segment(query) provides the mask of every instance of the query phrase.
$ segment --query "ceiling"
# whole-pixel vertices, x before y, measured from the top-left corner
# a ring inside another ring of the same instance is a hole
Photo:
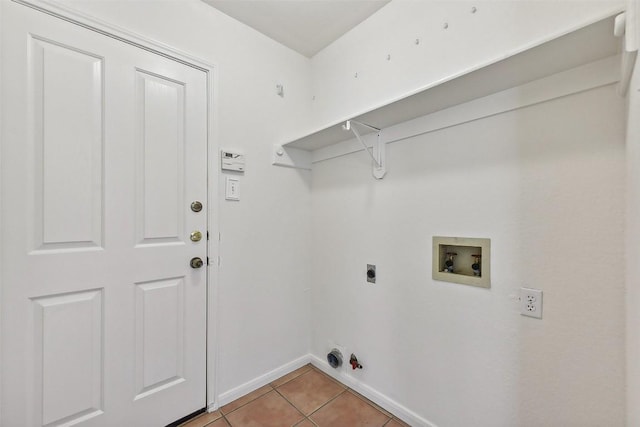
[[[202,0],[213,7],[307,57],[311,57],[373,14],[391,0]]]

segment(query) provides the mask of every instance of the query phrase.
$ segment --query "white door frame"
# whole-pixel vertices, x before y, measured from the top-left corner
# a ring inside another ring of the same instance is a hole
[[[2,153],[3,117],[2,101],[0,102],[0,166],[2,159]],[[0,311],[0,366],[2,366],[2,314]],[[0,369],[0,421],[2,418],[2,372]],[[3,260],[2,251],[3,246],[2,241],[2,227],[0,226],[0,271],[2,271],[2,258]],[[2,100],[3,93],[2,67],[0,67],[0,100]],[[2,28],[0,28],[0,61],[3,56],[3,52],[2,48],[3,44],[2,35]],[[2,276],[0,273],[0,306],[1,308],[3,303],[2,298]],[[0,0],[0,24],[2,23],[4,7]],[[2,216],[3,208],[2,199],[0,196],[0,225],[2,224]],[[0,168],[0,194],[2,187],[2,172]]]
[[[207,381],[207,410],[212,411],[218,408],[217,383],[217,344],[218,330],[217,307],[219,252],[219,175],[218,171],[219,157],[219,147],[217,135],[217,120],[218,114],[216,98],[217,94],[217,65],[207,62],[188,53],[125,29],[84,14],[64,5],[57,4],[50,0],[10,0],[59,18],[120,41],[185,64],[201,70],[207,74],[207,135],[208,165],[208,230],[211,237],[208,241],[208,253],[209,259],[207,291],[207,361],[206,369]],[[4,9],[0,3],[0,23]],[[3,125],[1,118],[2,111],[0,108],[0,131]],[[2,294],[2,284],[0,280],[0,298]],[[0,221],[1,219],[2,206],[0,200]],[[2,330],[1,318],[0,317],[0,334]],[[3,398],[0,392],[0,403]],[[0,346],[2,341],[0,335]]]

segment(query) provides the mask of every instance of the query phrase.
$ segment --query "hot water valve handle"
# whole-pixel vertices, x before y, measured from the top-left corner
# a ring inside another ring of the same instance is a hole
[[[353,370],[357,369],[361,369],[363,368],[361,364],[359,363],[357,357],[354,355],[356,354],[351,354],[350,360],[350,364],[351,364]]]

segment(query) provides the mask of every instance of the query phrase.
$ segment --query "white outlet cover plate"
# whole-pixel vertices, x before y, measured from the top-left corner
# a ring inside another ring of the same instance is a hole
[[[520,309],[521,315],[540,319],[542,318],[543,298],[543,294],[541,290],[522,287],[520,294]]]

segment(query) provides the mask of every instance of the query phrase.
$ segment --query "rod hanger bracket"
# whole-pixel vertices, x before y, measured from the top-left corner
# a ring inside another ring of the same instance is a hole
[[[373,169],[372,174],[377,179],[382,179],[386,173],[386,144],[381,141],[381,129],[370,125],[353,120],[347,120],[343,126],[343,129],[348,131],[351,130],[357,139],[363,146],[365,150],[373,160]],[[353,125],[357,125],[372,130],[376,133],[376,141],[373,146],[373,153],[364,141],[356,126]]]

